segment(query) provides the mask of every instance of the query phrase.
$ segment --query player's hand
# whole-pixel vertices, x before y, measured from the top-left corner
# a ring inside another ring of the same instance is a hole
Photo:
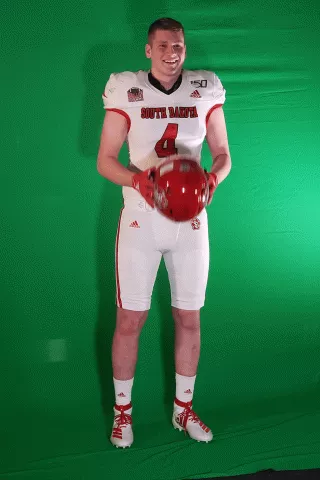
[[[132,177],[132,187],[139,192],[149,205],[154,209],[154,177],[156,169],[155,167],[138,173]]]
[[[207,205],[210,205],[214,192],[216,189],[218,185],[218,179],[216,174],[212,172],[207,172],[205,169],[205,173],[207,178],[209,189],[209,196],[208,200]]]

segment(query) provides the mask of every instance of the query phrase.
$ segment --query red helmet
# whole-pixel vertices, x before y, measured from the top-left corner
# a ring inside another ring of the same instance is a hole
[[[154,199],[155,207],[165,216],[174,221],[181,222],[191,220],[199,214],[207,204],[209,193],[209,189],[206,175],[204,171],[197,161],[187,156],[178,155],[170,157],[157,167],[154,178]]]

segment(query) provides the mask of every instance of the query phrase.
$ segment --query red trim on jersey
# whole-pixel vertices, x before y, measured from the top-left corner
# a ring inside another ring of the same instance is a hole
[[[121,220],[123,211],[123,207],[120,212],[120,214],[116,238],[116,298],[118,307],[122,308],[121,292],[119,279],[118,260],[119,251],[118,250],[119,241],[120,229]]]
[[[206,116],[206,126],[207,126],[209,119],[210,116],[213,110],[215,110],[215,109],[220,107],[224,105],[222,104],[217,104],[215,105],[209,109],[209,110]]]
[[[128,114],[122,110],[114,108],[107,108],[104,110],[112,111],[120,114],[124,116],[125,117],[127,121],[128,131],[128,133],[131,127],[131,120]]]

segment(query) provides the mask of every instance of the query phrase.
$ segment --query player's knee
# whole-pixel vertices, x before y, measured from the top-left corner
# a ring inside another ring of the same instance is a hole
[[[176,327],[192,331],[199,331],[200,329],[200,313],[197,309],[197,311],[183,310],[175,308],[173,308],[173,314],[176,325]]]
[[[148,311],[134,311],[122,309],[118,309],[116,329],[116,333],[122,335],[129,336],[139,334],[146,320],[148,315]]]

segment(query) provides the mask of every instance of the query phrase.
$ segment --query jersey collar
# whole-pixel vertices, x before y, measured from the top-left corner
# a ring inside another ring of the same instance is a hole
[[[168,95],[169,95],[177,90],[180,86],[182,82],[182,72],[172,87],[168,90],[166,90],[160,82],[152,75],[151,70],[148,74],[148,79],[151,85],[152,85],[159,90],[164,93]]]

